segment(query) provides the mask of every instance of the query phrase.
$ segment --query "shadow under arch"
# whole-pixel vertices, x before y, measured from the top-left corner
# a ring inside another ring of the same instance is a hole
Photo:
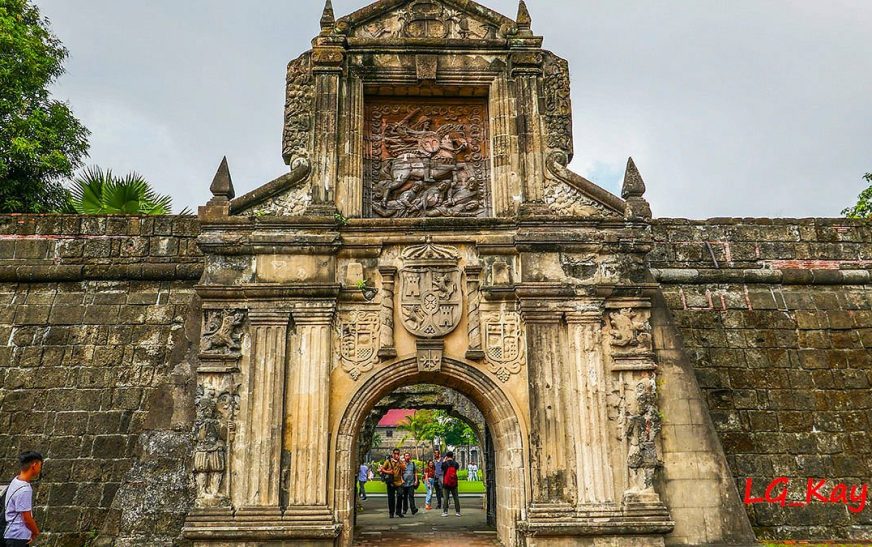
[[[338,427],[334,452],[334,496],[337,522],[342,523],[341,545],[350,547],[354,540],[353,518],[355,498],[354,489],[357,437],[370,410],[385,396],[400,387],[424,383],[452,388],[467,396],[481,411],[492,433],[496,459],[496,473],[497,533],[502,544],[507,547],[519,545],[518,523],[526,518],[526,512],[529,470],[525,464],[527,460],[524,430],[516,409],[507,395],[494,381],[474,365],[445,356],[440,372],[419,372],[416,357],[389,362],[359,387],[349,401]]]

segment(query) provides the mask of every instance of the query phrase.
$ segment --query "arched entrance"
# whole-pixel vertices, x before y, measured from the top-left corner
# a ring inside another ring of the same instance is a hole
[[[387,365],[363,384],[350,399],[335,435],[333,477],[336,519],[342,526],[341,545],[349,546],[353,544],[354,487],[357,453],[357,437],[370,410],[386,395],[400,387],[421,383],[441,385],[457,390],[471,399],[483,413],[494,443],[496,483],[496,520],[498,537],[505,546],[520,545],[517,530],[518,521],[525,519],[528,485],[527,458],[523,441],[525,434],[520,414],[500,387],[477,368],[462,361],[446,357],[440,372],[421,372],[414,357]]]

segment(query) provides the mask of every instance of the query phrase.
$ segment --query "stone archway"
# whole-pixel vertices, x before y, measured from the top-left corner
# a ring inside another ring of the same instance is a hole
[[[351,398],[339,423],[333,454],[334,497],[336,512],[336,521],[343,526],[339,545],[350,546],[354,538],[353,521],[354,487],[357,437],[371,408],[390,392],[402,386],[424,383],[442,385],[456,390],[470,398],[482,412],[492,434],[496,455],[495,467],[496,471],[497,529],[499,540],[508,547],[521,544],[518,535],[518,522],[524,520],[527,504],[528,476],[525,435],[518,413],[507,396],[496,383],[474,366],[446,357],[440,372],[420,372],[416,358],[401,360],[386,366],[362,385]]]

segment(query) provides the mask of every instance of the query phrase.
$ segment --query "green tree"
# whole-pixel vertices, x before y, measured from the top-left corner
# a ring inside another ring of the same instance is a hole
[[[122,178],[116,176],[109,170],[104,171],[98,167],[89,167],[73,180],[73,187],[70,193],[70,205],[78,214],[163,215],[171,214],[171,197],[157,194],[145,179],[133,172]],[[186,208],[181,214],[190,214]]]
[[[396,428],[407,433],[400,442],[403,443],[410,438],[416,440],[416,459],[420,459],[420,455],[418,443],[425,441],[432,441],[441,433],[442,427],[437,418],[436,412],[428,410],[419,410],[409,416],[402,422]]]
[[[67,210],[67,195],[60,181],[72,176],[87,154],[89,132],[73,115],[68,105],[50,98],[48,87],[64,72],[63,63],[69,53],[50,31],[48,22],[28,0],[0,0],[0,213],[21,212],[43,213]]]
[[[859,196],[856,205],[843,211],[842,214],[849,218],[863,219],[872,218],[872,173],[868,173],[862,178],[871,185],[863,191]]]

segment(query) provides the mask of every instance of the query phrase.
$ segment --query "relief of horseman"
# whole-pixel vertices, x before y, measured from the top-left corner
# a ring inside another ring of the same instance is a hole
[[[386,166],[384,174],[385,179],[378,184],[381,195],[381,204],[383,208],[388,208],[391,193],[406,186],[410,182],[422,182],[426,185],[444,181],[456,182],[458,178],[458,171],[465,169],[465,165],[457,163],[457,155],[469,147],[468,141],[463,137],[464,127],[458,124],[447,124],[435,131],[431,130],[431,120],[423,115],[414,123],[409,122],[421,112],[417,108],[399,122],[390,124],[386,129],[384,142],[393,159]]]

